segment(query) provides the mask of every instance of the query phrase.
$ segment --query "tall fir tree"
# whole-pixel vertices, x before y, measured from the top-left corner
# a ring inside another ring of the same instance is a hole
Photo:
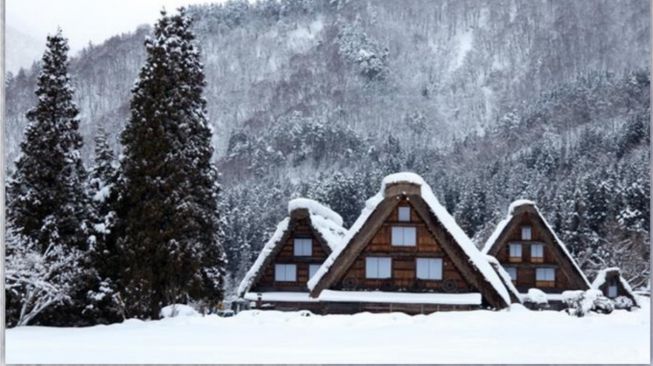
[[[83,143],[79,130],[78,110],[73,100],[74,91],[68,74],[67,41],[60,30],[48,38],[35,93],[38,98],[37,105],[26,113],[29,122],[21,148],[21,154],[16,163],[15,170],[7,185],[7,207],[8,229],[15,245],[22,245],[43,257],[41,264],[48,275],[44,279],[64,293],[57,298],[65,302],[59,310],[45,309],[40,316],[40,323],[57,325],[69,322],[75,315],[65,310],[72,306],[79,306],[80,299],[76,297],[81,271],[79,267],[87,247],[87,222],[88,208],[85,189],[86,174],[80,154]],[[26,252],[18,250],[13,253]]]
[[[168,16],[164,10],[154,29],[154,36],[145,41],[147,58],[132,93],[130,120],[121,136],[124,151],[118,188],[119,201],[118,218],[120,237],[118,241],[124,262],[123,284],[128,316],[158,318],[161,307],[167,304],[197,302],[214,305],[223,299],[223,285],[225,258],[220,239],[220,222],[217,203],[219,189],[216,170],[212,163],[211,131],[206,116],[206,101],[202,96],[205,80],[199,52],[190,29],[191,21],[182,7],[177,15]]]
[[[124,306],[118,288],[120,277],[120,254],[116,247],[116,239],[114,227],[116,226],[116,187],[118,171],[113,151],[108,142],[108,134],[101,126],[97,131],[94,139],[95,149],[94,166],[90,173],[88,183],[88,194],[91,208],[90,217],[91,224],[90,231],[90,245],[86,271],[90,287],[86,293],[86,304],[81,313],[88,322],[94,324],[101,323],[105,324],[119,321],[124,319]]]

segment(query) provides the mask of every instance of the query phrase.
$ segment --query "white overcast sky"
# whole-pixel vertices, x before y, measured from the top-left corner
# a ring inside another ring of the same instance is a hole
[[[170,12],[183,5],[212,2],[221,2],[221,0],[5,0],[6,12],[6,25],[37,40],[43,40],[44,45],[46,34],[55,32],[59,25],[68,39],[73,53],[87,45],[90,41],[97,44],[114,35],[135,30],[138,25],[147,23],[152,24],[158,18],[160,10],[164,7]]]

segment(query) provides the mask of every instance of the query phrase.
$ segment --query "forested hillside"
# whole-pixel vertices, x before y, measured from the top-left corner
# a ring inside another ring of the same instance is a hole
[[[469,235],[481,245],[515,198],[535,199],[591,278],[594,270],[610,265],[621,266],[634,287],[644,285],[649,272],[649,223],[650,5],[645,0],[509,1],[352,1],[269,0],[251,4],[244,0],[190,8],[204,63],[208,118],[214,129],[215,156],[223,180],[220,204],[226,221],[225,238],[230,286],[241,278],[284,213],[288,198],[303,195],[323,201],[342,214],[347,226],[353,222],[367,197],[377,191],[382,175],[409,169],[423,175]],[[142,45],[151,28],[143,26],[133,33],[117,36],[100,45],[91,46],[73,59],[70,69],[79,105],[86,163],[91,162],[95,132],[100,126],[109,132],[108,143],[119,153],[117,138],[128,119],[130,90],[145,57]],[[33,93],[39,66],[7,77],[6,158],[15,160],[22,137],[26,111],[37,101]]]

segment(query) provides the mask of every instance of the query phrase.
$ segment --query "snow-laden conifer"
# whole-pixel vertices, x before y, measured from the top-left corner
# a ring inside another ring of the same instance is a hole
[[[118,243],[123,254],[124,266],[124,294],[129,316],[158,318],[161,307],[175,303],[201,302],[215,306],[223,297],[224,254],[220,241],[220,230],[217,200],[219,189],[216,170],[211,161],[213,150],[211,143],[212,132],[206,119],[206,101],[202,96],[205,81],[199,52],[190,29],[191,21],[181,8],[178,14],[169,16],[164,11],[155,28],[153,37],[145,41],[147,58],[132,91],[131,116],[121,138],[124,148],[119,185],[120,206],[118,216],[121,233]]]

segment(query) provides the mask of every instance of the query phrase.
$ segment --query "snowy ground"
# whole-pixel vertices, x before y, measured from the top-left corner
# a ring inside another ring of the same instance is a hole
[[[573,318],[564,313],[551,311],[533,312],[515,306],[511,311],[492,312],[484,311],[438,313],[425,316],[409,316],[400,313],[314,316],[303,317],[298,313],[248,311],[231,318],[205,317],[180,317],[148,322],[129,320],[120,324],[82,328],[21,327],[7,330],[7,363],[331,363],[354,362],[381,363],[650,363],[650,300],[642,298],[643,308],[633,312],[617,311],[610,315],[592,314],[584,318]]]

